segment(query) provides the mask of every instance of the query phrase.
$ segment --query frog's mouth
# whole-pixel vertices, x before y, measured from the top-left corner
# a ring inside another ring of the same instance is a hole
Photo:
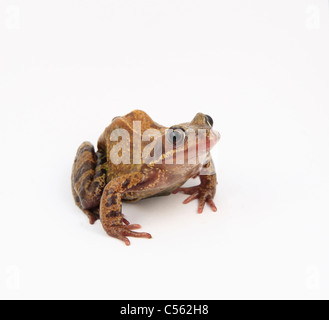
[[[219,142],[221,137],[219,132],[214,130],[211,130],[210,134],[209,145],[206,146],[209,147],[211,149]]]
[[[214,130],[210,130],[206,135],[202,134],[199,134],[197,138],[197,141],[195,147],[197,152],[200,153],[205,153],[203,152],[209,153],[214,146],[218,143],[220,139],[220,133]]]

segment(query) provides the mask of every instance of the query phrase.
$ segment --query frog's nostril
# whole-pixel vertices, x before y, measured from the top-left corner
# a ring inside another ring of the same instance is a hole
[[[214,123],[213,119],[208,115],[205,115],[205,119],[207,124],[211,127],[213,127]]]

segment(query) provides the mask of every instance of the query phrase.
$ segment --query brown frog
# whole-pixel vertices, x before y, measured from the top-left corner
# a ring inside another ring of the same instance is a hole
[[[103,227],[107,234],[124,241],[126,245],[130,245],[129,237],[151,238],[151,234],[132,231],[142,227],[137,224],[130,224],[124,217],[122,213],[122,201],[136,201],[152,197],[168,195],[180,192],[190,195],[184,202],[185,204],[197,199],[199,200],[198,212],[202,213],[207,202],[213,211],[218,211],[213,201],[216,191],[217,179],[210,153],[210,149],[219,141],[219,133],[213,130],[213,121],[210,116],[198,113],[192,121],[167,128],[156,123],[143,111],[136,110],[125,116],[114,118],[112,122],[105,130],[98,142],[97,152],[95,152],[93,145],[87,142],[83,143],[78,150],[73,167],[72,178],[72,189],[74,197],[76,203],[89,218],[91,224],[100,219]],[[181,188],[189,179],[199,177],[202,183],[198,186],[187,188]]]

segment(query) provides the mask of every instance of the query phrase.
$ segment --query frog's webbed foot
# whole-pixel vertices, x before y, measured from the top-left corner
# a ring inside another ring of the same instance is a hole
[[[190,195],[183,203],[186,204],[196,199],[199,199],[199,203],[198,212],[199,214],[203,213],[204,208],[206,203],[210,206],[213,212],[217,212],[217,208],[213,200],[215,194],[215,190],[211,188],[212,189],[205,188],[201,185],[198,186],[185,188],[179,188],[172,193],[176,194],[180,192]]]
[[[131,231],[136,229],[140,229],[142,227],[138,224],[129,224],[129,223],[126,219],[122,219],[125,225],[115,225],[108,227],[106,231],[110,236],[118,239],[122,241],[128,246],[130,245],[130,240],[129,242],[128,236],[132,237],[141,238],[146,238],[150,239],[153,237],[148,233]]]

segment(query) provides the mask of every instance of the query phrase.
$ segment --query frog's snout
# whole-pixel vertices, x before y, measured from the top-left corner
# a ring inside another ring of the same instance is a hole
[[[218,143],[221,137],[220,133],[218,131],[212,130],[211,135],[211,141],[213,144],[214,145]]]

